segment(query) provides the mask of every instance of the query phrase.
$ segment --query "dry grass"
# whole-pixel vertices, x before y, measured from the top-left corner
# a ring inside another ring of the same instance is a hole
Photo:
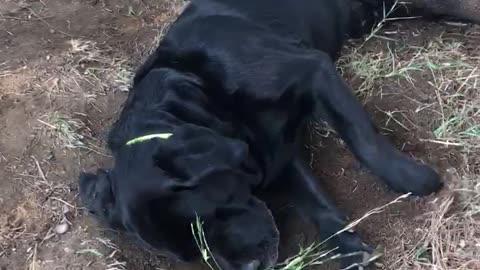
[[[374,94],[377,94],[376,89],[380,84],[380,82],[386,79],[404,79],[411,82],[412,78],[410,77],[409,72],[421,70],[421,67],[411,64],[405,66],[395,62],[396,58],[392,51],[367,51],[369,52],[360,51],[355,48],[350,48],[350,52],[345,54],[339,61],[339,64],[344,74],[348,75],[349,72],[353,72],[354,80],[358,80],[361,81],[359,86],[355,88],[357,95],[364,97],[368,97]]]
[[[14,243],[22,238],[28,237],[28,238],[32,239],[37,236],[38,232],[34,225],[38,223],[41,224],[47,220],[43,212],[44,211],[39,211],[38,198],[35,194],[31,194],[25,198],[24,202],[11,211],[8,215],[0,216],[0,239],[2,244],[1,246],[5,249],[10,247]],[[31,215],[32,212],[35,215]]]
[[[480,74],[480,70],[478,70],[478,57],[470,56],[460,42],[445,40],[440,37],[438,39],[430,42],[423,48],[412,48],[415,57],[408,62],[400,62],[399,65],[414,66],[418,67],[421,72],[427,72],[431,74],[432,78],[428,83],[431,87],[432,93],[437,99],[437,104],[434,104],[433,110],[438,116],[433,134],[437,140],[443,141],[447,144],[452,143],[456,145],[460,145],[466,148],[478,148],[480,141],[480,94],[477,87]]]
[[[390,49],[381,51],[360,51],[353,49],[342,58],[340,64],[344,73],[353,77],[352,81],[360,79],[360,83],[356,90],[361,97],[368,97],[374,95],[381,95],[381,85],[388,81],[395,81],[400,84],[407,82],[416,89],[418,82],[413,77],[419,78],[422,74],[432,78],[427,82],[431,96],[435,96],[436,102],[428,104],[417,101],[420,105],[416,111],[418,113],[427,108],[436,115],[432,133],[433,137],[430,142],[448,145],[461,146],[467,149],[478,148],[480,144],[480,92],[478,92],[478,82],[480,75],[477,63],[480,58],[470,56],[460,42],[439,38],[422,47],[405,46],[394,50]]]
[[[45,68],[24,79],[19,79],[14,75],[32,71],[24,68],[10,72],[6,70],[1,71],[2,84],[14,79],[18,85],[8,85],[10,89],[23,88],[15,94],[27,95],[32,93],[27,91],[35,90],[52,99],[59,98],[75,98],[77,94],[88,96],[87,101],[93,102],[96,97],[107,91],[127,91],[133,74],[131,67],[124,58],[116,57],[110,53],[109,48],[99,48],[95,42],[85,40],[73,39],[68,42],[70,49],[60,54],[46,57],[49,62]],[[68,224],[72,226],[71,222],[78,214],[76,204],[64,198],[71,198],[71,190],[63,183],[50,181],[47,169],[51,164],[44,160],[38,160],[34,156],[23,159],[25,171],[15,171],[19,181],[25,187],[18,196],[25,197],[24,202],[16,206],[10,211],[0,217],[0,245],[1,249],[7,249],[22,242],[27,245],[34,242],[36,246],[31,246],[30,257],[25,259],[29,262],[28,269],[40,269],[36,262],[37,249],[43,249],[43,244],[55,236],[54,228],[59,224]],[[48,109],[46,114],[36,118],[41,134],[52,148],[84,149],[91,151],[94,146],[91,141],[91,132],[84,122],[73,113]],[[119,263],[112,258],[111,265],[107,269],[124,269],[124,263]]]
[[[39,145],[50,149],[59,148],[93,151],[98,153],[93,143],[90,130],[81,119],[86,114],[70,112],[69,105],[84,99],[92,105],[98,96],[115,91],[128,91],[133,74],[132,67],[126,58],[115,55],[112,49],[105,45],[99,46],[93,41],[77,39],[68,40],[69,50],[32,62],[29,66],[10,70],[0,63],[0,97],[14,95],[28,97],[41,95],[47,99],[41,108],[32,109],[32,114],[40,112],[45,114],[36,117],[35,133],[48,145]],[[25,252],[25,269],[55,269],[47,267],[39,262],[50,250],[55,250],[61,247],[60,242],[57,247],[47,246],[59,239],[59,233],[54,231],[57,225],[65,225],[70,233],[74,228],[74,221],[79,213],[71,190],[65,183],[51,180],[49,176],[49,169],[53,167],[50,161],[28,156],[15,158],[22,166],[9,165],[15,170],[13,181],[17,181],[19,193],[14,197],[20,203],[12,206],[11,210],[4,207],[0,217],[0,256],[13,256],[14,251]],[[125,263],[115,260],[118,247],[112,254],[108,254],[102,259],[106,264],[106,270],[125,270]],[[57,99],[73,102],[57,110],[48,107]],[[101,246],[101,242],[94,242],[91,247]],[[72,233],[84,236],[82,232],[76,231]],[[52,264],[58,263],[52,260]],[[41,257],[40,252],[44,253]]]
[[[96,153],[100,155],[109,157],[109,155],[103,152],[103,149],[97,145],[98,141],[91,136],[91,131],[82,120],[57,111],[54,111],[41,117],[36,120],[42,125],[41,129],[44,135],[49,138],[50,143],[54,146],[60,148],[84,150]]]
[[[425,227],[422,230],[422,237],[418,242],[410,246],[405,246],[401,258],[389,265],[393,269],[425,269],[452,270],[456,269],[460,270],[479,269],[480,265],[480,222],[478,213],[480,189],[478,182],[479,177],[463,172],[465,173],[459,174],[458,188],[455,190],[458,197],[451,195],[438,198],[432,211],[426,215]]]
[[[146,52],[145,55],[147,57],[155,51],[163,37],[168,31],[171,25],[174,21],[183,11],[189,2],[188,0],[167,0],[168,5],[167,12],[165,15],[166,19],[162,24],[151,44],[141,51]]]
[[[348,76],[352,77],[351,81],[360,96],[366,98],[373,96],[382,96],[382,85],[389,84],[408,85],[417,91],[421,90],[430,97],[436,97],[427,102],[410,97],[419,107],[409,114],[413,116],[425,113],[432,121],[431,126],[418,127],[429,132],[431,137],[422,139],[426,142],[435,144],[450,152],[458,153],[463,156],[463,165],[454,171],[454,180],[449,183],[451,190],[450,195],[439,197],[432,206],[432,210],[425,217],[425,226],[420,229],[421,235],[419,242],[403,247],[403,253],[398,260],[388,262],[388,269],[433,269],[437,270],[468,269],[480,269],[480,171],[478,166],[480,138],[480,95],[478,82],[480,75],[478,67],[479,56],[471,52],[462,41],[445,38],[443,34],[427,42],[424,46],[412,46],[398,43],[392,46],[392,41],[387,41],[375,39],[361,44],[361,48],[350,48],[340,62],[340,69]],[[375,49],[366,49],[369,42],[374,44]]]
[[[75,88],[81,86],[80,81],[87,83],[85,89],[92,89],[98,91],[116,90],[123,91],[128,91],[133,74],[133,68],[123,56],[115,56],[112,48],[106,47],[101,48],[93,41],[77,39],[72,39],[70,42],[71,48],[66,57],[69,61],[68,67],[65,71],[63,79],[67,82],[66,85],[70,85],[70,89],[86,90]]]
[[[54,184],[47,179],[48,175],[42,169],[36,159],[32,157],[32,170],[38,170],[36,174],[30,174],[26,172],[20,174],[28,180],[24,180],[29,189],[24,190],[24,198],[22,203],[18,205],[6,215],[0,216],[0,247],[7,249],[13,246],[19,246],[21,242],[27,245],[35,243],[35,249],[56,235],[54,231],[55,226],[62,223],[70,225],[72,220],[78,215],[78,211],[75,205],[64,198],[68,196],[69,188],[63,184]],[[29,255],[35,257],[35,251]]]
[[[32,65],[35,68],[36,80],[32,81],[32,89],[36,92],[42,92],[52,100],[57,98],[78,99],[86,100],[89,104],[93,104],[97,97],[106,95],[107,92],[122,91],[128,91],[133,77],[133,67],[130,62],[123,56],[117,55],[113,49],[105,45],[100,46],[95,42],[90,40],[76,39],[72,39],[67,42],[69,49],[60,54],[47,56],[47,62],[42,62]]]
[[[52,113],[41,118],[37,120],[47,127],[52,134],[51,136],[55,145],[58,146],[68,148],[78,148],[85,147],[84,137],[81,133],[82,129],[86,129],[84,123],[78,119],[71,118],[59,112],[52,112]]]

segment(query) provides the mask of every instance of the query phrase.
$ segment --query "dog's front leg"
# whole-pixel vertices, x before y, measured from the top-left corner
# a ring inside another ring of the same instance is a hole
[[[275,189],[286,196],[296,210],[304,217],[315,224],[318,229],[321,240],[332,249],[336,249],[334,253],[339,253],[346,256],[341,261],[342,269],[361,269],[370,261],[373,249],[367,245],[362,241],[357,233],[352,230],[346,230],[348,223],[346,217],[336,208],[327,195],[318,185],[318,180],[312,173],[310,168],[301,160],[298,157],[292,164],[288,166],[280,180],[275,182]]]
[[[316,117],[324,119],[337,130],[341,137],[360,161],[375,174],[383,179],[393,190],[404,193],[411,192],[415,195],[426,195],[438,191],[442,186],[439,176],[430,167],[418,163],[400,152],[383,136],[379,133],[368,115],[341,77],[339,76],[333,63],[328,56],[318,54],[305,62],[304,66],[313,66],[312,61],[316,62],[315,66],[309,70],[302,87],[310,87],[317,106]]]

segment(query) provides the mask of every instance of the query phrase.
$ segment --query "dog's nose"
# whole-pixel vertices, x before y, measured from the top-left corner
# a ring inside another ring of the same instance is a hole
[[[255,260],[251,262],[243,265],[241,266],[240,270],[257,270],[259,268],[260,264],[261,263],[257,260]]]

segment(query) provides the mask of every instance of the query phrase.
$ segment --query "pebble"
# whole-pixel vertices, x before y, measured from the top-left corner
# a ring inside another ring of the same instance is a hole
[[[57,234],[61,235],[66,233],[68,231],[69,227],[68,223],[60,223],[62,224],[58,224],[54,229],[54,232]]]

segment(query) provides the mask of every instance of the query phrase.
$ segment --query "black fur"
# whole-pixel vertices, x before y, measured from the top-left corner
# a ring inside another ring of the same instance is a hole
[[[211,249],[223,269],[253,270],[272,266],[277,260],[279,235],[269,209],[255,194],[273,188],[284,190],[297,210],[317,225],[322,237],[326,238],[344,227],[347,221],[317,185],[317,180],[300,158],[296,145],[299,133],[310,119],[325,119],[333,126],[363,164],[398,192],[412,192],[417,195],[427,195],[440,189],[442,185],[437,174],[427,166],[421,165],[400,153],[380,134],[335,69],[334,61],[346,37],[359,35],[373,24],[378,11],[364,1],[329,0],[193,0],[171,28],[155,52],[138,71],[121,115],[111,130],[108,143],[115,159],[114,167],[109,171],[100,170],[97,174],[83,174],[80,178],[81,199],[89,209],[109,224],[132,234],[149,246],[182,260],[194,260],[199,254],[192,237],[190,224],[195,222],[197,215],[204,223],[204,230]],[[363,244],[357,233],[343,232],[329,241],[343,253],[359,251],[370,253],[373,249]],[[127,142],[133,138],[156,133],[173,133],[169,139],[155,139],[128,146]],[[363,260],[357,256],[343,261],[344,266]]]

